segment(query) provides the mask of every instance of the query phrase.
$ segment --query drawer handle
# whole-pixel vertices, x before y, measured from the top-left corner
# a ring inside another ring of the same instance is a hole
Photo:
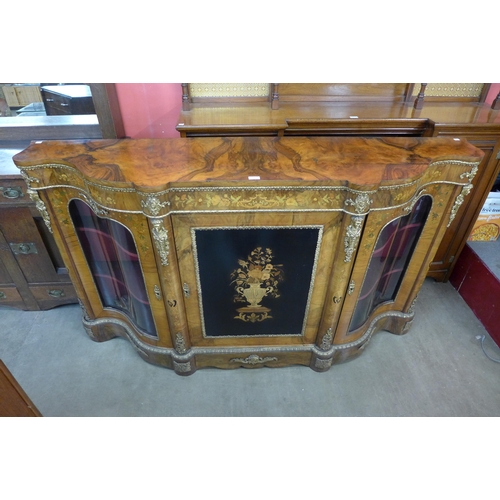
[[[46,102],[54,102],[54,99],[52,98],[46,98],[46,100],[45,98]]]
[[[25,196],[24,195],[22,191],[21,187],[17,187],[1,188],[0,189],[4,197],[10,199],[14,199]]]
[[[0,291],[0,299],[6,299],[7,297],[5,293]]]
[[[65,106],[66,107],[70,105],[66,103],[65,103],[60,103],[61,106]]]
[[[37,249],[35,244],[33,243],[20,243],[18,244],[10,243],[11,250],[12,250],[14,254],[21,254],[25,255],[30,254],[38,254]]]
[[[64,291],[60,289],[52,289],[54,290],[49,290],[48,293],[51,297],[59,298],[64,296]]]
[[[278,361],[278,358],[273,356],[271,357],[265,357],[263,358],[256,354],[252,354],[245,358],[233,358],[228,361],[231,363],[238,363],[251,365],[255,365],[272,361]]]

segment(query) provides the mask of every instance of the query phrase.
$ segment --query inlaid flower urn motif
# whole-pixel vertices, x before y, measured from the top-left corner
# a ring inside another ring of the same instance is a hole
[[[245,298],[249,303],[250,307],[254,308],[257,307],[263,307],[259,304],[263,298],[267,293],[267,288],[262,288],[260,283],[250,283],[248,288],[242,289],[242,293]]]
[[[272,250],[268,248],[257,247],[250,254],[246,260],[238,260],[239,267],[230,275],[232,279],[231,284],[234,284],[236,293],[234,297],[234,302],[244,302],[247,306],[236,310],[240,313],[235,318],[253,322],[271,318],[269,314],[270,309],[261,305],[261,301],[266,295],[275,298],[279,297],[278,283],[283,280],[283,271],[280,265],[272,264],[273,257]]]

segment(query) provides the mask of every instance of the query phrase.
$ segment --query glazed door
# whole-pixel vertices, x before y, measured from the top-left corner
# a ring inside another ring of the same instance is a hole
[[[442,234],[446,228],[442,217],[448,203],[449,192],[455,187],[447,185],[430,186],[422,191],[422,195],[402,211],[401,208],[370,213],[363,232],[356,261],[349,283],[349,292],[344,303],[335,340],[338,343],[355,341],[364,334],[373,320],[389,311],[406,312],[420,287],[436,249],[436,231]]]
[[[83,277],[83,286],[95,316],[112,317],[127,321],[143,340],[160,343],[166,332],[168,346],[168,330],[158,275],[146,218],[140,215],[113,214],[113,218],[107,214],[96,214],[92,207],[80,199],[72,199],[68,205],[69,216],[77,237],[77,243],[72,237],[74,255],[79,254],[80,258],[75,259],[75,263],[79,268],[79,276]]]
[[[194,346],[265,345],[297,345],[314,343],[320,321],[343,215],[340,211],[334,213],[252,213],[240,215],[175,215],[173,222],[181,278],[185,294],[184,298],[191,341]]]

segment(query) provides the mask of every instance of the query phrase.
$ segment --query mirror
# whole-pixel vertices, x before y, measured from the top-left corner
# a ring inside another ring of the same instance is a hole
[[[124,129],[114,84],[72,83],[68,84],[54,83],[0,83],[0,142],[7,141],[62,139],[115,138],[124,137]]]
[[[95,114],[90,87],[86,84],[42,83],[11,83],[0,85],[0,117],[11,117],[22,116],[27,117],[40,116],[63,115]]]

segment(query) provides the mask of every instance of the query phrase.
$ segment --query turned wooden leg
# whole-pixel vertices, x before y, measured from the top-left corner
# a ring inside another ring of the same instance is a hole
[[[427,83],[422,83],[421,86],[420,90],[414,103],[414,108],[417,109],[422,109],[423,105],[424,105],[425,89],[426,89]]]

